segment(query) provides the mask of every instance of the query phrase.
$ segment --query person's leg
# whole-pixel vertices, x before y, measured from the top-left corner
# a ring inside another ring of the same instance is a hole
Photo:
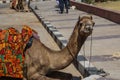
[[[68,6],[69,9],[71,5],[70,3],[70,0],[68,0],[68,4],[67,2]]]
[[[68,12],[68,0],[63,0],[65,5],[66,11],[67,14]]]
[[[59,0],[59,3],[60,13],[63,13],[64,9],[64,4],[63,0]]]

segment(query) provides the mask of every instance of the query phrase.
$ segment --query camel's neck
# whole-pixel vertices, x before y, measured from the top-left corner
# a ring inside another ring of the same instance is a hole
[[[78,29],[79,30],[78,28],[80,27],[76,26],[72,34],[66,47],[68,47],[69,51],[74,57],[77,56],[77,55],[79,52],[87,37],[79,34],[78,31],[79,33]]]
[[[80,35],[78,32],[79,28],[78,30],[78,26],[76,26],[72,34],[66,47],[62,50],[58,52],[55,52],[54,57],[56,57],[52,59],[53,65],[52,64],[52,69],[60,69],[64,68],[70,64],[73,60],[74,58],[72,57],[76,57],[81,48],[87,37]]]

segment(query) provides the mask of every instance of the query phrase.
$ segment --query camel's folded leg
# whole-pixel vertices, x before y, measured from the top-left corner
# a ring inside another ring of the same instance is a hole
[[[36,73],[32,76],[31,76],[29,80],[59,80],[61,79],[57,79],[46,77],[48,76],[41,75],[38,73]]]

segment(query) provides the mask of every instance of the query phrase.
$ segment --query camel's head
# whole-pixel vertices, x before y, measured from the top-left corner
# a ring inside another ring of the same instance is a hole
[[[78,25],[76,26],[79,26],[79,34],[81,35],[88,36],[92,33],[93,29],[93,27],[95,23],[92,19],[92,16],[86,16],[80,17],[79,15],[78,21]]]

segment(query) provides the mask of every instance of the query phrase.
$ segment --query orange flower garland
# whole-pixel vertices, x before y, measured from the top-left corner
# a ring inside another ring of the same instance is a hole
[[[23,78],[23,69],[22,71],[24,61],[24,57],[23,52],[24,48],[29,40],[29,39],[32,35],[32,29],[29,27],[25,25],[24,27],[23,25],[22,33],[20,33],[14,28],[12,28],[12,27],[5,30],[0,31],[0,76],[7,76],[17,78]]]

